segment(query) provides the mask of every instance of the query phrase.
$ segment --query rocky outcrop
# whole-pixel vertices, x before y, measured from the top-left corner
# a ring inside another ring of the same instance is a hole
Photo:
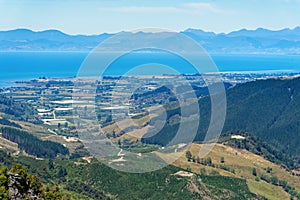
[[[34,194],[34,191],[31,189],[26,190],[28,191],[23,191],[22,186],[22,179],[20,175],[18,174],[9,173],[8,176],[9,181],[8,183],[9,199],[14,200],[21,200],[25,199],[32,200],[42,199],[43,198],[39,198],[37,194]]]

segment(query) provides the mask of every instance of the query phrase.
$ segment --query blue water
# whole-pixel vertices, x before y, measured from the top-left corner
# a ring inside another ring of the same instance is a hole
[[[88,54],[84,52],[0,52],[0,67],[1,71],[0,76],[0,87],[11,85],[12,81],[19,80],[26,80],[41,77],[73,77],[77,75],[78,70]],[[224,72],[237,71],[241,72],[248,71],[295,71],[300,72],[300,55],[212,55],[212,58],[220,72]],[[140,53],[137,55],[131,55],[126,58],[128,59],[120,59],[111,65],[111,74],[117,74],[122,69],[125,71],[129,69],[128,66],[133,66],[150,62],[162,63],[160,64],[171,66],[181,73],[190,74],[196,72],[191,67],[188,62],[170,55],[160,54],[155,53],[150,55]],[[156,70],[149,68],[147,69],[151,72]],[[115,67],[117,66],[122,66],[122,68]]]

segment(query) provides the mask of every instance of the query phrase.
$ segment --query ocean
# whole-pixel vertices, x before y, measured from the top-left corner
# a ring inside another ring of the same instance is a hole
[[[0,67],[1,71],[0,76],[0,87],[11,86],[15,80],[28,80],[41,77],[56,77],[60,78],[76,76],[81,65],[88,54],[87,52],[0,52]],[[214,61],[220,72],[257,72],[257,73],[265,71],[284,72],[300,72],[300,55],[211,55],[212,60]],[[107,73],[110,75],[117,75],[121,70],[125,71],[131,68],[127,66],[135,66],[149,63],[160,63],[160,65],[147,66],[142,73],[154,73],[154,75],[161,73],[168,74],[172,73],[172,70],[169,71],[164,69],[162,71],[162,66],[170,66],[181,73],[190,74],[196,73],[196,71],[189,66],[190,64],[182,59],[179,59],[173,55],[154,53],[142,53],[141,53],[124,56],[113,63]],[[90,75],[97,75],[97,72],[91,72]]]

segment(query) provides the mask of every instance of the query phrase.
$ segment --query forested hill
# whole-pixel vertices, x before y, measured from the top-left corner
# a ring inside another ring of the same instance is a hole
[[[278,79],[260,80],[238,85],[228,90],[227,91],[227,115],[223,132],[243,130],[255,135],[282,152],[290,156],[299,158],[300,150],[300,78],[282,80]],[[208,98],[202,98],[199,102],[201,114],[200,126],[196,137],[196,141],[200,141],[204,138],[210,118],[210,99]],[[170,141],[170,138],[165,137],[173,137],[173,135],[169,133],[176,132],[178,128],[178,124],[170,123],[166,123],[165,127],[156,135],[148,138],[144,136],[143,141],[147,143],[167,144],[165,141]],[[170,112],[169,119],[174,115],[178,114],[176,111],[180,109],[176,109]]]
[[[38,124],[41,123],[39,119],[36,117],[35,116],[34,109],[33,109],[26,103],[20,103],[11,98],[9,98],[1,94],[0,97],[0,112],[4,113],[8,116],[5,117],[8,117],[18,121],[24,121]],[[11,126],[19,128],[21,128],[17,125],[12,123],[7,121],[8,120],[4,118],[0,120],[0,124],[5,125]]]
[[[286,153],[296,156],[300,154],[300,78],[289,80],[262,80],[239,85],[228,91],[227,96],[228,105],[225,125],[223,130],[224,132],[232,130],[244,130],[254,134]]]

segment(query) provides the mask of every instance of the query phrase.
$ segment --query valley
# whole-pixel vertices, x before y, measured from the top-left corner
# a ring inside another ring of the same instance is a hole
[[[23,86],[3,90],[0,99],[0,122],[1,130],[0,143],[1,165],[10,168],[14,162],[26,166],[28,172],[37,176],[44,186],[57,186],[62,196],[66,199],[134,199],[169,199],[202,199],[298,199],[300,191],[299,145],[297,115],[299,93],[297,87],[300,78],[289,76],[277,78],[269,76],[261,80],[255,79],[248,82],[237,82],[232,74],[233,78],[228,78],[225,86],[228,103],[228,114],[222,134],[210,153],[204,156],[198,154],[208,144],[202,143],[203,135],[207,127],[207,119],[209,119],[207,89],[199,77],[188,76],[196,95],[200,108],[201,121],[196,137],[191,144],[180,143],[171,145],[166,145],[172,136],[171,132],[176,132],[181,115],[177,100],[178,96],[188,97],[189,91],[180,89],[181,78],[175,77],[178,83],[173,85],[179,92],[176,97],[169,88],[159,86],[160,83],[174,82],[174,76],[154,78],[144,77],[136,83],[144,82],[147,86],[131,93],[129,79],[116,80],[109,78],[100,82],[85,80],[76,83],[71,79],[41,79],[22,83]],[[143,174],[135,174],[118,171],[115,167],[126,166],[135,160],[146,161],[151,155],[168,164],[161,169]],[[107,141],[118,148],[108,157],[102,157],[93,153],[87,144],[89,140],[81,134],[87,131],[93,133],[100,132],[99,143]],[[156,136],[149,135],[155,123],[161,121],[162,107],[166,112],[166,122]],[[192,115],[184,118],[183,123],[190,123],[195,121]],[[184,107],[196,102],[192,99],[185,98]],[[255,109],[259,110],[265,121],[255,119],[257,111]],[[287,124],[286,118],[294,122],[292,127],[285,131]],[[81,84],[81,92],[74,91],[74,84]],[[273,105],[266,106],[262,102],[270,102],[265,98],[272,98]],[[95,118],[100,125],[96,129],[92,122]],[[274,95],[270,97],[268,91],[277,94],[278,98]],[[285,150],[284,145],[289,145],[292,147]],[[282,134],[289,135],[285,141]],[[269,138],[271,130],[274,138]],[[124,101],[128,96],[133,99]],[[33,151],[31,145],[36,146]],[[103,135],[107,139],[101,139]],[[133,159],[132,154],[137,155]],[[260,110],[264,107],[265,111]]]

